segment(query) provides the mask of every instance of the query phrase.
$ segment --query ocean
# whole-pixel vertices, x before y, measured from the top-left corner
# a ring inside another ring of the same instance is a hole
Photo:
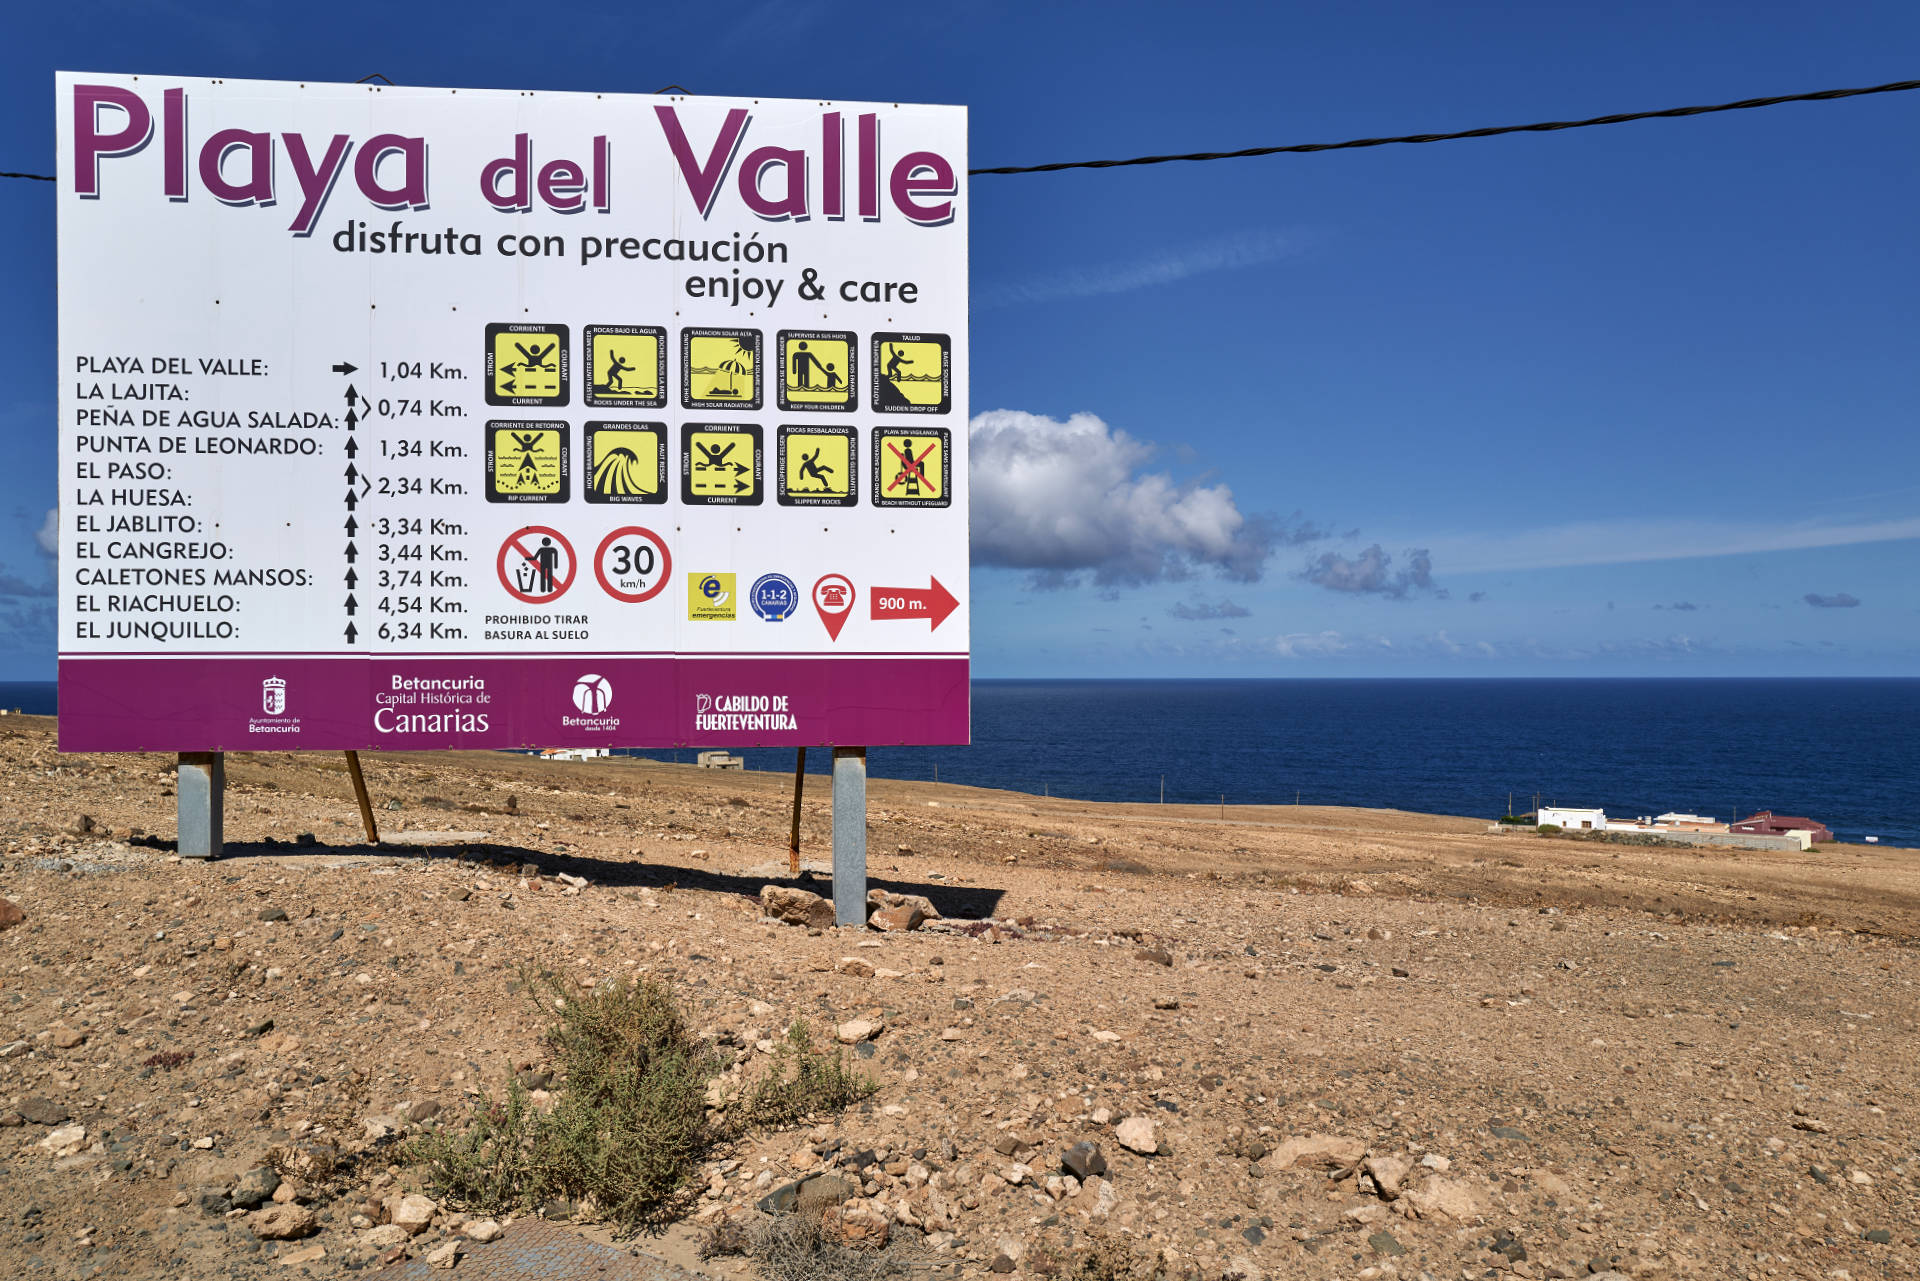
[[[874,747],[869,754],[870,775],[967,784],[1099,801],[1157,801],[1188,803],[1295,803],[1380,807],[1490,818],[1542,803],[1598,807],[1627,818],[1674,810],[1729,818],[1764,809],[1822,820],[1845,842],[1877,835],[1886,844],[1920,847],[1920,679],[1438,679],[1398,680],[975,681],[972,746],[961,748]],[[55,710],[52,683],[0,684],[0,705],[43,713]],[[750,769],[792,772],[791,749],[745,749]],[[816,774],[829,768],[829,752],[813,750],[807,764]],[[639,753],[664,760],[692,760],[685,750]]]

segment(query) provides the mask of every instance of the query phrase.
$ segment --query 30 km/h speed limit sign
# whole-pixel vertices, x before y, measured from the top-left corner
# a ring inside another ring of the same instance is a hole
[[[672,559],[664,539],[652,531],[637,525],[615,529],[599,544],[594,563],[596,576],[604,590],[616,599],[630,603],[642,603],[659,594],[671,577]]]

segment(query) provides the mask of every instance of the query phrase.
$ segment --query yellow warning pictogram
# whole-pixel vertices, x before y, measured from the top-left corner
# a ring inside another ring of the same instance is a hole
[[[813,331],[781,331],[778,336],[780,365],[777,377],[780,408],[786,409],[851,412],[857,408],[856,376],[857,338],[853,333]]]
[[[682,403],[686,408],[758,408],[761,404],[761,333],[751,329],[695,329],[682,330]]]
[[[584,332],[585,355],[590,376],[584,402],[593,406],[660,407],[666,405],[666,334],[663,328],[637,326],[589,326]]]
[[[569,345],[566,325],[505,323],[486,326],[486,399],[490,405],[565,406],[568,402]]]
[[[630,504],[656,504],[668,501],[666,481],[667,427],[663,424],[589,422],[585,426],[585,497],[589,503]]]
[[[950,505],[949,432],[944,428],[915,432],[902,429],[876,429],[874,433],[873,500],[875,507],[945,507]]]
[[[706,425],[685,427],[682,457],[683,501],[690,504],[757,505],[762,501],[761,427],[754,425]]]
[[[872,336],[871,379],[873,388],[872,405],[876,412],[903,413],[947,413],[951,406],[950,367],[950,346],[947,334],[877,333]]]
[[[778,433],[778,503],[787,506],[851,506],[856,504],[858,455],[855,429],[848,427],[782,426]]]
[[[566,423],[489,421],[486,426],[486,471],[488,500],[494,502],[565,502],[568,496],[569,455]]]

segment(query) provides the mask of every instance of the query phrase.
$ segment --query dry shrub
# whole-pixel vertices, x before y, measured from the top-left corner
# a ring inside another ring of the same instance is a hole
[[[782,1128],[821,1114],[836,1113],[873,1095],[879,1086],[868,1077],[849,1068],[843,1052],[836,1048],[830,1053],[813,1049],[809,1026],[803,1020],[796,1020],[779,1046],[771,1070],[756,1086],[738,1112],[742,1124],[755,1128]]]
[[[692,1034],[666,986],[651,980],[580,990],[550,976],[531,976],[527,985],[551,1020],[547,1036],[563,1072],[553,1108],[542,1114],[519,1085],[511,1082],[505,1100],[477,1111],[465,1127],[447,1126],[416,1141],[412,1153],[445,1196],[488,1212],[530,1207],[555,1196],[591,1201],[607,1219],[629,1230],[660,1222],[676,1212],[699,1161],[719,1136],[706,1114],[705,1088],[724,1066],[713,1051]]]

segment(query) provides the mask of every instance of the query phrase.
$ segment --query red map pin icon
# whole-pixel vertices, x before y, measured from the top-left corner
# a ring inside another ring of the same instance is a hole
[[[817,580],[812,589],[813,603],[831,639],[836,640],[851,613],[857,593],[850,580],[842,574],[830,573]]]

